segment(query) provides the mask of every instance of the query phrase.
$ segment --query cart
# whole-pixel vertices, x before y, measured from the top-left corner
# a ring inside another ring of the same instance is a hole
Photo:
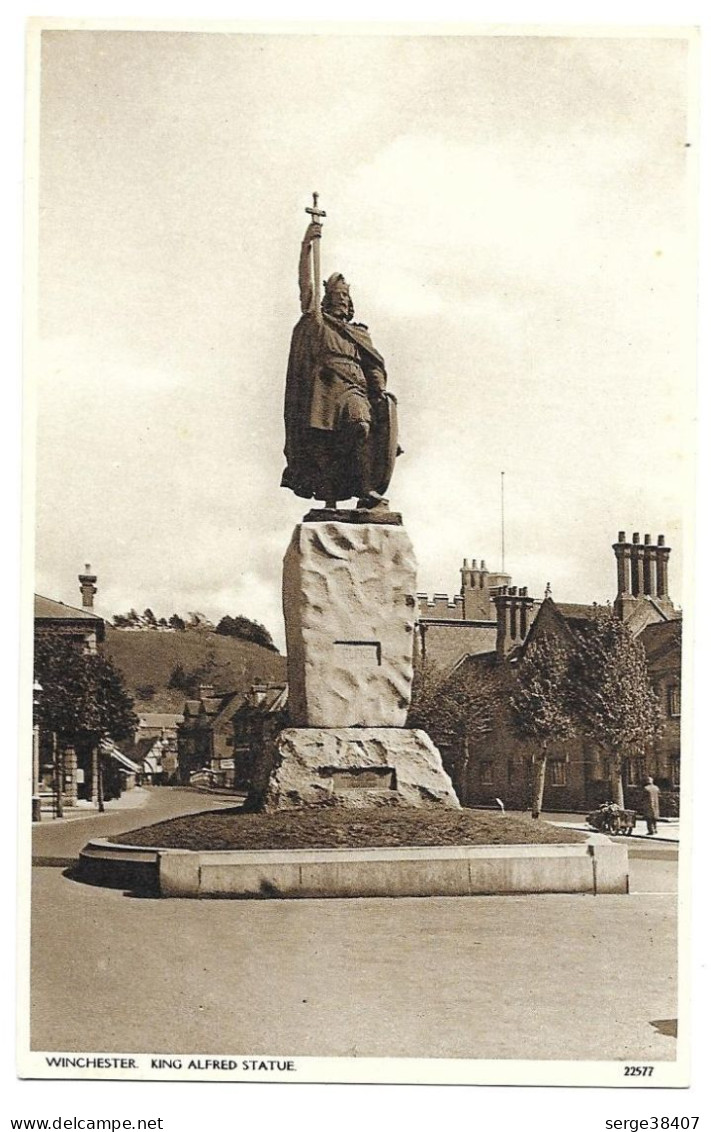
[[[608,834],[631,836],[636,824],[637,816],[636,811],[622,808],[615,803],[603,803],[598,809],[588,815],[587,822],[590,826],[600,832]]]

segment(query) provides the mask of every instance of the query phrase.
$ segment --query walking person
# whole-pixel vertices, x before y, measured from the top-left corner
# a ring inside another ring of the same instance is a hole
[[[660,814],[659,803],[660,791],[654,782],[652,777],[648,775],[644,789],[643,813],[647,824],[647,836],[651,836],[657,833],[657,824]]]

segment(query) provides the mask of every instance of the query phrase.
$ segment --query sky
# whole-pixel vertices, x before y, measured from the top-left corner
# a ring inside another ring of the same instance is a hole
[[[538,598],[548,582],[560,602],[614,599],[616,564],[611,548],[620,529],[667,535],[671,597],[681,602],[685,499],[691,461],[693,298],[689,92],[689,43],[683,38],[574,38],[509,35],[281,35],[127,31],[43,31],[38,210],[37,336],[31,366],[36,384],[36,589],[48,596],[79,605],[78,573],[87,561],[98,575],[97,610],[107,616],[130,608],[253,616],[283,645],[280,561],[306,504],[281,487],[284,379],[291,329],[299,316],[296,262],[313,190],[327,212],[322,243],[322,276],[341,270],[351,284],[357,319],[368,324],[398,400],[403,449],[388,493],[416,547],[420,591],[458,593],[462,558],[485,559],[490,569],[501,568],[501,471],[505,472],[505,569]]]

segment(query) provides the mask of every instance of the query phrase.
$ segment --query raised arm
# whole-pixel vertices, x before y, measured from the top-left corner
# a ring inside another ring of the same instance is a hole
[[[299,284],[301,308],[303,314],[318,313],[318,297],[314,293],[314,285],[312,275],[312,262],[311,249],[314,239],[321,239],[321,225],[312,221],[308,226],[302,243],[299,264]]]

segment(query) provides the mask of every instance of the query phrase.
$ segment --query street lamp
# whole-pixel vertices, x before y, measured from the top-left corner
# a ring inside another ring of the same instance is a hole
[[[32,773],[32,821],[41,821],[41,802],[39,784],[40,752],[39,710],[43,689],[39,681],[35,680],[32,687],[33,701],[33,726],[32,749],[33,758]]]

